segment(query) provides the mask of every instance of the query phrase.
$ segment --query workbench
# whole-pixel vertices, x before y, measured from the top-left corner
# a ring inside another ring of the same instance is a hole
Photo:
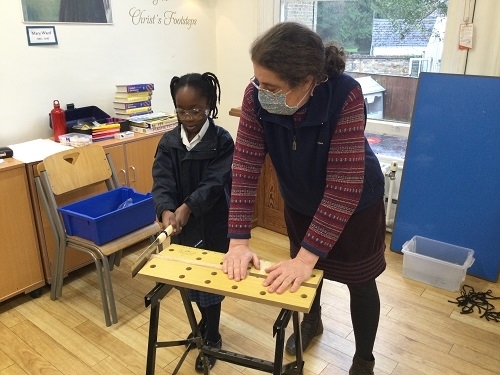
[[[295,293],[287,291],[281,294],[269,293],[262,283],[266,276],[264,269],[272,264],[261,259],[261,270],[249,266],[248,275],[244,280],[238,281],[230,280],[222,270],[222,262],[224,254],[201,249],[172,244],[150,259],[138,273],[138,277],[156,282],[156,286],[145,296],[145,306],[151,308],[150,316],[146,375],[154,375],[157,348],[194,344],[202,354],[213,356],[220,360],[276,375],[289,374],[302,374],[304,365],[299,320],[299,312],[308,313],[310,309],[323,274],[321,270],[314,270],[312,276],[302,284]],[[204,345],[198,326],[192,304],[188,297],[187,289],[193,289],[248,300],[260,304],[265,304],[282,308],[273,326],[273,335],[276,339],[274,358],[273,362]],[[158,341],[158,327],[161,301],[174,286],[179,290],[192,332],[192,338],[166,342]],[[291,318],[296,339],[296,360],[284,365],[283,358],[285,339],[285,330]],[[177,373],[190,349],[186,349],[173,374]],[[205,365],[205,375],[209,374],[209,367]]]

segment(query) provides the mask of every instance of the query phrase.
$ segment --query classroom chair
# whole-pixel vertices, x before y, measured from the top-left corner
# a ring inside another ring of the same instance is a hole
[[[118,321],[115,301],[110,273],[114,265],[119,266],[122,250],[132,245],[149,238],[153,239],[161,231],[158,223],[154,221],[132,232],[100,245],[87,239],[73,235],[69,235],[63,219],[58,209],[63,201],[67,204],[89,196],[94,196],[120,187],[110,154],[106,154],[102,146],[96,144],[92,145],[66,150],[47,157],[37,165],[38,174],[35,178],[35,182],[40,193],[41,199],[46,209],[55,239],[56,246],[53,264],[51,290],[51,299],[54,300],[62,296],[62,291],[66,250],[69,248],[89,254],[95,263],[106,324],[107,327]],[[126,219],[132,221],[138,219],[132,215]]]

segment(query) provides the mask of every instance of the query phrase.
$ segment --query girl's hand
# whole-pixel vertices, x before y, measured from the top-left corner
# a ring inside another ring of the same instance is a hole
[[[164,229],[170,225],[172,225],[173,229],[173,234],[179,234],[182,229],[182,227],[177,221],[175,213],[171,211],[166,210],[162,212],[162,219],[161,221],[162,229]]]
[[[184,203],[176,209],[175,213],[175,217],[178,224],[181,228],[185,226],[188,222],[191,211],[189,207]]]
[[[229,279],[237,281],[245,279],[247,275],[248,265],[251,261],[256,269],[260,269],[260,261],[256,253],[253,252],[249,247],[248,240],[236,239],[231,239],[228,251],[225,255],[223,261],[223,272],[227,274]]]
[[[270,293],[275,292],[279,294],[284,293],[290,286],[290,292],[296,292],[302,283],[309,278],[319,257],[315,255],[303,248],[302,247],[296,257],[296,258],[279,262],[264,270],[269,274],[264,281],[263,286],[269,287],[268,290]]]

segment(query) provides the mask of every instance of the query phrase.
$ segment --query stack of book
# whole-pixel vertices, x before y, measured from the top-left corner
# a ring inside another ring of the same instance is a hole
[[[151,103],[152,95],[154,88],[154,84],[150,83],[145,83],[143,84],[116,85],[116,91],[113,106],[117,117],[126,119],[131,116],[138,115],[149,114],[153,112]]]
[[[169,131],[176,127],[178,124],[177,116],[174,114],[170,114],[163,112],[154,112],[149,114],[134,116],[128,118],[130,126],[130,130],[136,132],[146,134]]]
[[[86,134],[91,134],[93,143],[95,142],[113,138],[115,134],[120,133],[120,123],[116,122],[102,124],[95,122],[90,123],[80,124],[73,126],[72,130],[78,132]]]

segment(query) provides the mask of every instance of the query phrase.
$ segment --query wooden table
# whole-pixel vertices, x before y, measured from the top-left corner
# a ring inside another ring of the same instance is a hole
[[[299,317],[298,312],[308,313],[310,309],[318,286],[323,276],[322,271],[314,270],[312,276],[302,284],[295,293],[286,292],[282,294],[269,293],[262,283],[266,275],[264,269],[272,263],[261,260],[261,271],[251,267],[247,278],[238,282],[228,279],[221,266],[223,254],[206,250],[172,244],[158,254],[153,256],[139,272],[137,276],[158,283],[145,297],[145,307],[151,306],[146,375],[153,375],[157,348],[195,343],[201,353],[213,356],[224,361],[278,375],[303,373],[303,360]],[[273,326],[273,335],[276,339],[274,362],[269,361],[204,345],[197,323],[192,305],[187,294],[187,289],[192,289],[229,296],[282,308]],[[158,342],[158,326],[161,299],[175,286],[180,292],[193,335],[191,339],[166,342]],[[287,364],[283,364],[283,354],[285,338],[285,329],[292,316],[296,343],[296,360]],[[188,352],[186,349],[173,374],[177,373]],[[205,365],[205,374],[209,375],[209,368]]]

